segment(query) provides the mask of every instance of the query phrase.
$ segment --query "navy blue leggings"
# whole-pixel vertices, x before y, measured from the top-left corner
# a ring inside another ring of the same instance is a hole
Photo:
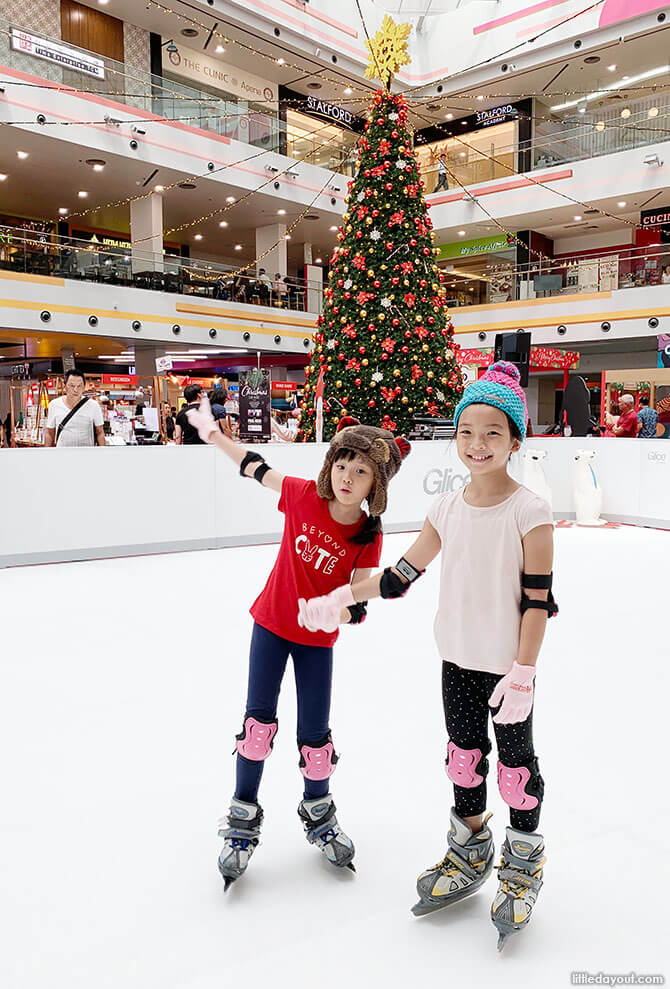
[[[301,645],[282,638],[255,623],[251,641],[247,701],[245,718],[251,716],[267,721],[275,720],[280,689],[289,655],[293,658],[297,695],[297,740],[299,744],[320,745],[328,732],[332,681],[332,648]],[[251,761],[238,754],[237,759],[235,798],[249,802],[256,802],[264,765],[264,761]],[[313,781],[304,779],[304,795],[306,799],[324,796],[329,790],[329,780]]]

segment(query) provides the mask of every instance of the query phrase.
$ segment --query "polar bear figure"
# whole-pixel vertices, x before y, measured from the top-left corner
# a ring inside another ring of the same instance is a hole
[[[552,498],[552,493],[547,481],[542,464],[547,455],[547,450],[529,448],[524,451],[523,460],[523,478],[522,482],[524,486],[548,502],[549,506],[553,509]]]
[[[573,467],[573,490],[576,514],[576,520],[578,525],[601,526],[607,523],[599,517],[602,507],[602,490],[600,486],[592,463],[595,458],[595,450],[579,449],[575,455]]]

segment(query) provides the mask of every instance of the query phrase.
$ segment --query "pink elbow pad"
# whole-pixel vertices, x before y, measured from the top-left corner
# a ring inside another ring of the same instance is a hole
[[[248,716],[244,722],[242,732],[236,736],[237,742],[236,747],[238,754],[251,761],[264,761],[269,755],[273,746],[273,740],[278,728],[278,721],[264,722],[252,716]]]
[[[472,749],[465,749],[461,748],[450,741],[448,745],[448,750],[446,764],[446,770],[448,777],[454,784],[466,788],[473,788],[484,782],[484,776],[476,771],[480,767],[485,774],[488,767],[486,759],[483,766],[479,765],[483,755],[482,751],[478,748]]]

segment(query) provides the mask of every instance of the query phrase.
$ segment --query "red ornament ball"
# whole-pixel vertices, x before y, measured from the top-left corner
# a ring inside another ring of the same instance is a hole
[[[402,345],[401,352],[405,354],[406,354],[410,351],[409,350],[408,346],[404,345],[403,347]]]
[[[354,384],[357,386],[355,387],[360,387],[362,383],[362,381],[358,376],[356,379],[355,377]]]
[[[370,408],[374,408],[376,404],[376,403],[375,399],[370,399],[368,403],[368,407]]]
[[[364,345],[360,345],[358,349],[359,354],[365,354],[366,350],[365,346]]]

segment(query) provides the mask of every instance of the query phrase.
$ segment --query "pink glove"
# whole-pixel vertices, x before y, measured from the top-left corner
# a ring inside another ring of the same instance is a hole
[[[218,428],[215,420],[211,412],[210,402],[208,397],[204,396],[201,400],[197,409],[188,410],[186,414],[191,425],[196,428],[201,439],[206,443],[210,442],[210,437]]]
[[[339,627],[341,611],[346,607],[355,603],[350,583],[339,587],[327,595],[310,599],[311,600],[299,599],[298,624],[312,632],[322,631],[329,632],[335,631]]]
[[[498,724],[511,724],[525,721],[529,715],[533,706],[535,666],[522,665],[515,661],[510,671],[498,682],[489,699],[489,707],[496,708],[502,702],[499,712],[493,717],[493,721]]]

